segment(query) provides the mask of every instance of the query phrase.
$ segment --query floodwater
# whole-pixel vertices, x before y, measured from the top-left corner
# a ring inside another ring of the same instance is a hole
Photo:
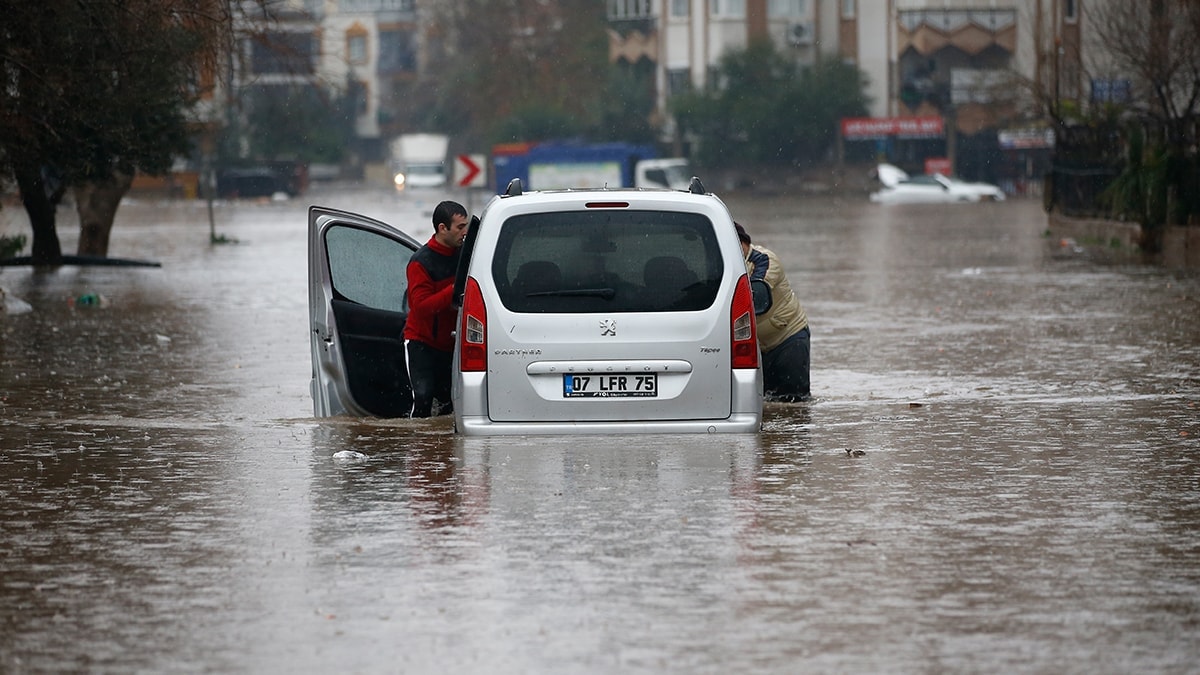
[[[203,203],[133,203],[120,209],[111,254],[163,262],[162,268],[65,268],[52,273],[0,267],[0,284],[34,308],[0,320],[0,672],[681,673],[1200,672],[1200,277],[1131,260],[1105,260],[1044,236],[1045,218],[1034,200],[968,206],[882,207],[851,198],[727,197],[737,219],[784,260],[812,321],[813,402],[768,405],[761,435],[468,439],[454,436],[449,420],[315,420],[309,396],[305,208],[311,201],[382,217],[423,238],[436,196],[325,188],[292,202],[217,204],[214,230],[234,243],[213,246]],[[75,250],[73,213],[61,211],[63,250]],[[21,232],[20,213],[0,210],[0,235]],[[87,292],[103,296],[99,306],[68,303]]]

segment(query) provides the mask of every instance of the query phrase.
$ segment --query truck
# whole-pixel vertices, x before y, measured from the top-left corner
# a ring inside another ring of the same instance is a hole
[[[604,143],[540,142],[502,144],[493,147],[492,155],[496,192],[503,193],[512,179],[520,178],[524,189],[535,190],[599,187],[648,187],[687,189],[691,176],[687,160],[683,158],[660,158],[652,146],[617,142]]]
[[[445,185],[448,179],[448,159],[449,137],[443,134],[429,133],[411,133],[397,136],[390,144],[390,163],[392,168],[394,185],[399,190],[409,187],[439,187]]]

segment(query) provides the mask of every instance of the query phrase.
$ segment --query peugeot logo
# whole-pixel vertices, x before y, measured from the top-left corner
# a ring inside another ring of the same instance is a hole
[[[616,325],[614,320],[610,319],[602,319],[599,324],[602,336],[616,336]]]

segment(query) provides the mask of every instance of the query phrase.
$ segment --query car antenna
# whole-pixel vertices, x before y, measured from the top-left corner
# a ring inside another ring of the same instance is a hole
[[[523,194],[522,186],[520,178],[513,178],[509,183],[504,194],[507,196],[518,196]]]
[[[707,193],[701,181],[697,176],[692,176],[689,186],[689,192],[696,194],[707,194]]]

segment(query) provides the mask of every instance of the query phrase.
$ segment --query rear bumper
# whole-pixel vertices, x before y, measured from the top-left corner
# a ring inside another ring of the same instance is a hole
[[[650,434],[738,434],[760,433],[762,424],[763,380],[761,367],[756,369],[733,369],[731,378],[732,412],[728,417],[715,419],[592,421],[540,421],[496,422],[489,417],[486,396],[486,375],[482,373],[458,373],[453,390],[455,431],[466,436]]]
[[[740,413],[721,420],[655,421],[619,422],[536,422],[502,423],[494,422],[486,417],[456,415],[455,420],[456,431],[466,436],[527,435],[590,435],[613,434],[660,434],[701,433],[714,434],[758,433],[761,429],[762,414]]]

